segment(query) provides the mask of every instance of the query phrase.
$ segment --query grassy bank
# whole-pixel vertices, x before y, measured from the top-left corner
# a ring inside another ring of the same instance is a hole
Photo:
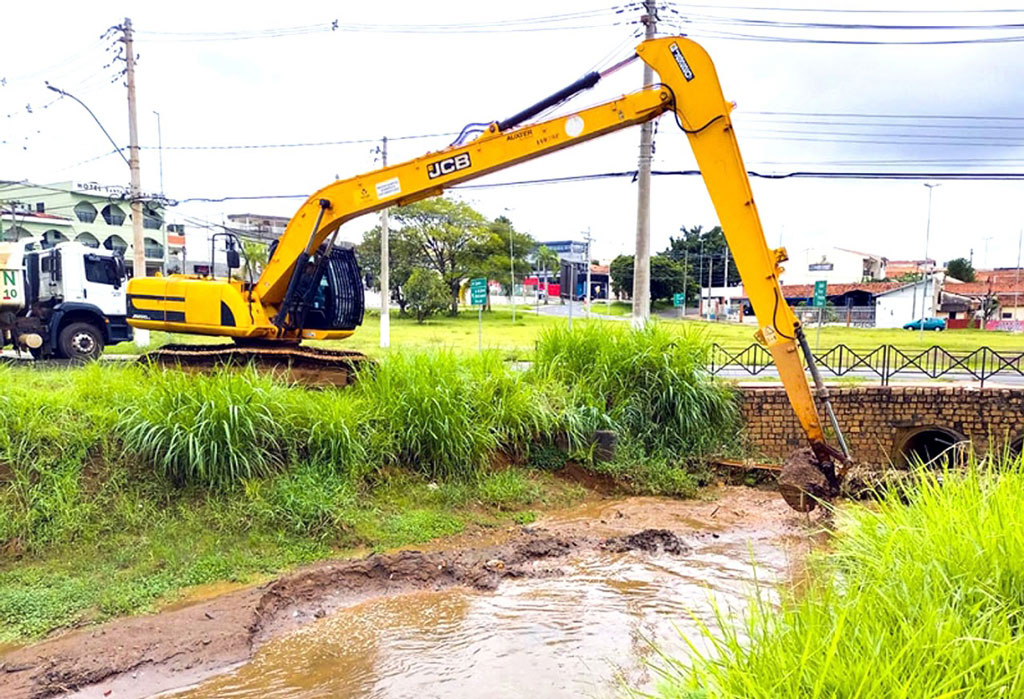
[[[691,495],[703,478],[703,456],[734,448],[737,415],[730,391],[703,374],[704,342],[656,330],[639,333],[596,326],[576,333],[554,332],[539,337],[537,353],[544,358],[530,372],[515,371],[497,353],[393,352],[365,370],[354,388],[310,391],[246,369],[199,376],[155,368],[98,364],[75,369],[0,367],[0,641],[34,638],[60,627],[150,609],[190,586],[226,581],[252,581],[294,565],[353,550],[389,548],[458,533],[468,528],[531,521],[535,509],[580,498],[583,490],[551,475],[571,458],[637,492]],[[621,458],[609,464],[594,463],[592,435],[600,427],[619,435]]]
[[[968,473],[924,474],[904,498],[893,492],[875,507],[846,506],[837,513],[837,528],[830,551],[811,563],[807,582],[797,593],[784,598],[781,611],[763,600],[740,628],[723,620],[724,630],[708,631],[717,648],[717,655],[700,659],[692,666],[682,664],[661,694],[666,697],[972,697],[1021,696],[1024,692],[1024,507],[1024,466],[1004,458],[1001,463],[976,465]]]
[[[827,326],[822,329],[820,344],[822,349],[842,343],[857,349],[872,349],[882,344],[892,344],[908,350],[925,348],[936,345],[958,352],[970,351],[987,345],[998,351],[1024,351],[1024,336],[1015,333],[972,330],[923,333],[892,329],[870,329]],[[464,309],[457,317],[437,316],[422,324],[417,324],[415,320],[394,314],[391,321],[392,347],[410,349],[452,349],[460,351],[476,351],[478,347],[477,311]],[[497,307],[492,311],[483,313],[483,342],[485,349],[497,350],[507,358],[531,358],[538,337],[547,329],[567,326],[567,318],[534,314],[532,309],[520,308],[513,324],[509,308]],[[657,322],[669,333],[699,333],[708,340],[732,348],[741,348],[753,343],[754,325],[659,318]],[[379,316],[368,311],[363,325],[347,340],[316,343],[322,346],[358,350],[372,356],[379,356]],[[214,343],[227,339],[153,332],[152,347],[171,342]],[[621,317],[630,315],[631,305],[613,302],[608,312],[602,302],[595,302],[593,318],[598,321],[607,314]],[[141,351],[132,343],[121,343],[108,348],[108,353],[135,354]],[[817,329],[812,328],[808,334],[813,347],[817,341]],[[582,320],[577,317],[573,322],[578,326]]]

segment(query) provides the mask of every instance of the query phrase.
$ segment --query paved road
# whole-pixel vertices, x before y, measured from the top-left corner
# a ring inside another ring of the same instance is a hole
[[[978,384],[977,379],[965,372],[949,372],[940,379],[932,379],[920,371],[901,371],[890,379],[890,383],[917,383],[921,382],[938,383],[965,383]],[[741,367],[735,366],[722,367],[717,373],[718,377],[744,381],[753,381],[771,379],[778,380],[778,371],[773,365],[769,365],[756,375],[752,375]],[[985,380],[985,386],[1024,387],[1024,376],[1014,373],[1004,373]],[[879,384],[880,379],[877,373],[867,369],[855,369],[844,375],[866,380],[864,385]],[[823,368],[822,377],[826,382],[838,380],[835,376]]]
[[[571,305],[573,319],[585,319],[590,318],[603,320],[620,321],[629,321],[629,316],[614,316],[595,313],[588,315],[582,302],[573,302]],[[555,303],[551,303],[546,306],[542,304],[538,307],[539,315],[562,317],[568,318],[570,310],[570,302],[565,304]],[[602,303],[599,301],[594,304],[595,309],[601,310]]]

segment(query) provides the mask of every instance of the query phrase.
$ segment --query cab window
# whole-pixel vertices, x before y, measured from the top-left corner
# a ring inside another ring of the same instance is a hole
[[[120,282],[115,262],[112,258],[92,254],[84,255],[84,263],[86,280],[90,282],[119,286]]]

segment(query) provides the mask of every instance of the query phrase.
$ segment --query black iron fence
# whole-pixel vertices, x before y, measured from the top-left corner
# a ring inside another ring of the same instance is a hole
[[[985,381],[997,376],[1002,378],[1015,376],[1024,379],[1024,352],[998,352],[988,347],[981,347],[971,351],[956,352],[937,346],[919,350],[902,349],[893,345],[883,345],[870,349],[857,349],[841,344],[815,354],[815,359],[824,376],[876,379],[886,386],[894,376],[909,379],[936,379],[941,378],[979,381],[983,387]],[[733,377],[774,375],[771,353],[760,344],[753,344],[741,349],[729,349],[714,342],[711,352],[709,368],[712,374]]]

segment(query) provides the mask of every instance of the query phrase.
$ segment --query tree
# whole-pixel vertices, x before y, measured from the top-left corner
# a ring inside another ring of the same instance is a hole
[[[242,254],[247,262],[251,267],[254,276],[258,276],[266,265],[268,261],[268,248],[266,243],[262,241],[249,239],[244,239],[241,241],[242,249]]]
[[[542,273],[546,279],[548,271],[556,272],[560,270],[560,259],[557,253],[552,250],[545,245],[540,245],[534,253],[534,268]],[[544,303],[548,304],[548,298],[545,294]]]
[[[528,257],[536,244],[532,237],[527,234],[517,231],[511,221],[506,216],[500,216],[488,224],[488,236],[478,249],[477,262],[469,264],[473,276],[482,276],[499,282],[511,296],[511,273],[514,265],[515,278],[521,280],[530,273],[531,267]],[[490,293],[488,288],[487,310],[490,310]],[[510,236],[512,244],[510,256]]]
[[[651,258],[651,268],[650,277],[651,291],[650,295],[652,300],[663,299],[671,299],[674,294],[683,291],[684,281],[682,265],[663,255],[656,255]]]
[[[970,261],[962,257],[951,260],[946,263],[946,272],[950,277],[965,282],[972,282],[976,281],[975,271]]]
[[[414,266],[420,266],[437,271],[449,292],[451,315],[457,315],[461,281],[479,269],[488,252],[488,243],[493,242],[493,236],[484,217],[467,204],[442,197],[437,197],[394,209],[393,217],[401,227],[396,237],[408,243],[414,251]]]
[[[406,310],[406,299],[402,289],[415,267],[415,247],[397,231],[391,231],[389,242],[389,276],[390,298],[399,305],[400,312],[404,314]],[[378,225],[364,234],[362,242],[357,246],[358,261],[362,272],[369,277],[368,287],[380,292],[380,238],[381,230]]]
[[[656,255],[651,258],[651,270],[650,274],[651,296],[652,301],[659,299],[671,299],[674,293],[683,291],[683,266],[665,255]],[[612,261],[609,272],[613,291],[618,295],[629,295],[632,290],[633,280],[634,260],[633,256],[620,255]]]
[[[448,305],[448,289],[438,273],[432,269],[418,268],[412,271],[403,287],[408,309],[416,319],[417,323],[423,323],[428,317],[445,309]]]
[[[634,257],[631,255],[620,255],[613,260],[609,267],[609,273],[611,280],[612,289],[618,298],[630,298],[633,287],[634,265]]]
[[[687,281],[687,296],[691,298],[690,279],[694,279],[692,297],[697,297],[700,286],[707,286],[709,264],[711,271],[711,286],[725,286],[725,272],[728,247],[721,227],[717,226],[705,231],[701,225],[688,227],[684,226],[680,227],[681,237],[670,237],[670,246],[661,253],[675,261],[684,264]],[[728,254],[728,286],[735,286],[740,284],[742,280],[730,254]]]

